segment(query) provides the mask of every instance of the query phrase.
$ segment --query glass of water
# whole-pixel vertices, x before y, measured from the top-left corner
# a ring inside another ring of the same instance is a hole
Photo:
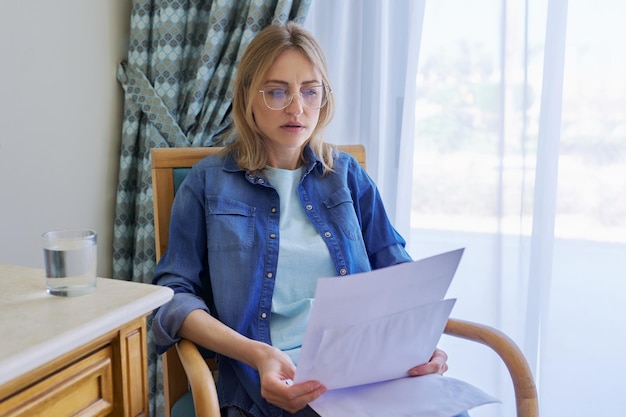
[[[96,287],[97,247],[97,234],[94,230],[74,229],[56,230],[47,232],[42,235],[46,278],[46,287],[49,294],[61,296],[75,296],[84,294],[94,291]]]

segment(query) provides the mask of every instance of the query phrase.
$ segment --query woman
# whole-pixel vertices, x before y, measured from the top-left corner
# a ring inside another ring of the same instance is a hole
[[[317,380],[293,385],[285,383],[293,377],[313,298],[317,277],[353,274],[412,260],[404,248],[405,242],[390,224],[375,185],[353,157],[336,151],[322,140],[322,133],[333,115],[333,99],[322,49],[310,34],[295,24],[271,25],[256,36],[242,56],[234,86],[233,111],[235,141],[221,154],[206,158],[195,166],[177,192],[172,212],[168,250],[159,262],[153,283],[174,288],[175,295],[172,301],[158,310],[153,323],[153,331],[160,354],[181,338],[186,338],[217,353],[219,366],[218,390],[223,416],[317,416],[308,405],[327,390]],[[446,354],[437,349],[430,362],[406,371],[410,376],[446,372]]]

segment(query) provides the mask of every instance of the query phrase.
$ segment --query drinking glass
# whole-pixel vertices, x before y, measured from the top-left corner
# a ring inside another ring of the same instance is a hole
[[[92,292],[96,287],[97,245],[97,235],[95,231],[83,229],[68,229],[48,231],[42,235],[46,278],[46,289],[49,294],[60,296],[76,296]]]

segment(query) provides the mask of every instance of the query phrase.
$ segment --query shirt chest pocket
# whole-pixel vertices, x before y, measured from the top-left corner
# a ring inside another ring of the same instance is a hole
[[[208,195],[206,202],[206,216],[207,246],[209,251],[232,251],[252,248],[254,237],[255,213],[255,207],[249,205],[242,202],[218,195]]]
[[[337,224],[349,239],[357,240],[361,238],[361,231],[360,226],[354,207],[350,192],[347,188],[342,188],[331,195],[328,199],[324,201],[324,204]]]

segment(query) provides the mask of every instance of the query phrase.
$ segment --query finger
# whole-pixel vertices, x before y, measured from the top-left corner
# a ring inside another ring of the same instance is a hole
[[[265,399],[269,402],[284,410],[288,411],[293,414],[307,406],[308,404],[321,396],[325,390],[320,389],[310,393],[294,398],[287,400],[283,398],[279,398],[275,400],[269,399]]]
[[[318,398],[328,390],[322,385],[313,391],[308,392],[293,399],[292,401],[285,409],[291,413],[295,413],[299,410],[305,407],[312,402]]]
[[[432,374],[442,374],[447,371],[448,367],[446,362],[448,357],[444,351],[436,348],[429,362],[412,368],[408,371],[408,375],[413,376],[418,376]]]
[[[309,381],[302,383],[293,385],[289,385],[284,382],[278,386],[262,386],[262,396],[269,402],[292,413],[297,411],[316,399],[326,391],[326,388],[318,382],[314,381]]]
[[[444,351],[440,349],[436,348],[431,358],[431,361],[440,361],[443,363],[447,362],[448,358],[448,356],[445,351]]]
[[[436,363],[432,362],[428,362],[428,363],[411,368],[408,372],[408,376],[420,376],[439,373],[441,366]]]

